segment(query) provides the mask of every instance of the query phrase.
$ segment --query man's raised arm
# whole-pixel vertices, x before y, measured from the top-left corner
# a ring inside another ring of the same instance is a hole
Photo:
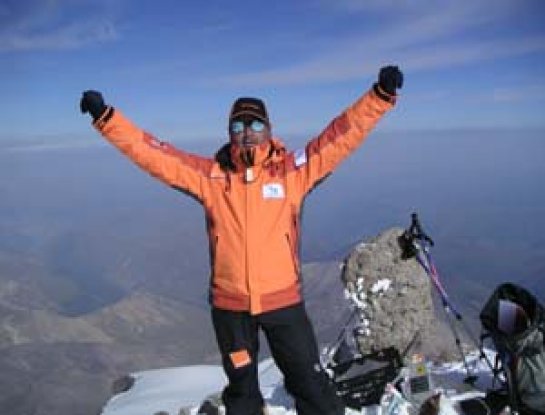
[[[144,170],[170,186],[188,193],[202,202],[202,179],[208,177],[213,164],[212,160],[208,159],[179,150],[167,143],[163,142],[136,126],[119,111],[111,106],[106,105],[100,92],[89,90],[83,93],[80,103],[81,113],[89,113],[93,120],[93,125],[104,137]]]

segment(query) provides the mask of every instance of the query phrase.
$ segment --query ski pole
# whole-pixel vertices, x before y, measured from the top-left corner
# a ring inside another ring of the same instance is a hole
[[[423,245],[418,245],[417,256],[418,261],[430,277],[440,295],[444,309],[448,307],[449,310],[460,324],[462,328],[473,344],[479,351],[479,358],[484,359],[491,370],[493,370],[493,366],[484,352],[482,345],[476,338],[464,319],[462,315],[453,304],[448,295],[445,289],[441,283],[439,274],[429,251],[429,246]]]
[[[461,318],[461,315],[453,308],[446,292],[440,283],[436,269],[431,261],[431,258],[427,252],[425,256],[426,263],[424,261],[422,252],[418,252],[417,258],[428,274],[441,298],[444,311],[446,315],[446,320],[455,340],[456,346],[461,356],[467,375],[465,382],[468,383],[473,383],[476,381],[477,377],[473,375],[467,362],[466,356],[463,350],[459,333],[454,323],[450,318],[451,313],[455,315],[456,319]]]
[[[458,350],[462,358],[467,375],[465,382],[473,384],[477,378],[470,370],[465,354],[462,347],[460,337],[453,321],[449,319],[453,313],[457,320],[462,321],[461,315],[452,304],[448,296],[446,291],[440,281],[438,271],[434,264],[430,253],[429,252],[429,247],[434,245],[433,241],[423,230],[416,213],[411,214],[411,226],[400,238],[400,244],[404,252],[404,256],[407,258],[414,256],[430,278],[441,299],[447,322],[452,333]]]
[[[332,363],[334,355],[340,346],[346,335],[347,330],[349,325],[356,314],[358,310],[355,308],[350,314],[349,318],[343,326],[337,338],[330,347],[326,347],[327,353],[326,351],[326,355],[327,361],[323,364],[327,366]]]

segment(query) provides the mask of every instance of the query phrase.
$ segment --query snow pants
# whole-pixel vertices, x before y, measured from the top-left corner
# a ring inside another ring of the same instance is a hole
[[[307,315],[304,305],[300,304],[252,316],[247,312],[228,311],[216,308],[212,308],[212,318],[218,344],[222,357],[223,367],[230,383],[224,390],[222,396],[228,415],[261,415],[264,401],[259,388],[257,364],[259,347],[258,330],[263,330],[271,351],[273,358],[283,375],[286,389],[294,398],[298,415],[344,415],[344,406],[337,396],[333,387],[319,362],[319,354],[313,329]]]

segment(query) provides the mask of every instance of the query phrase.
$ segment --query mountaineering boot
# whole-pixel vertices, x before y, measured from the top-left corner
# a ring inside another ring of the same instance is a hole
[[[213,404],[210,400],[206,400],[200,407],[198,410],[197,414],[200,415],[220,415],[219,406]]]

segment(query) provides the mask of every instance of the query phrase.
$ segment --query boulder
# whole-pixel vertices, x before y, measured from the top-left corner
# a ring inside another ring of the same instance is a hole
[[[125,392],[131,389],[135,382],[135,378],[130,375],[124,375],[114,381],[112,387],[112,391],[113,395],[114,395]]]
[[[345,287],[345,295],[357,310],[359,322],[356,331],[357,345],[361,353],[365,354],[391,346],[396,347],[401,353],[410,348],[414,353],[419,346],[431,342],[435,336],[433,327],[436,322],[432,297],[432,286],[429,278],[423,269],[414,258],[406,260],[401,258],[402,252],[397,240],[404,230],[400,228],[392,228],[371,239],[359,243],[345,260],[341,277]]]

